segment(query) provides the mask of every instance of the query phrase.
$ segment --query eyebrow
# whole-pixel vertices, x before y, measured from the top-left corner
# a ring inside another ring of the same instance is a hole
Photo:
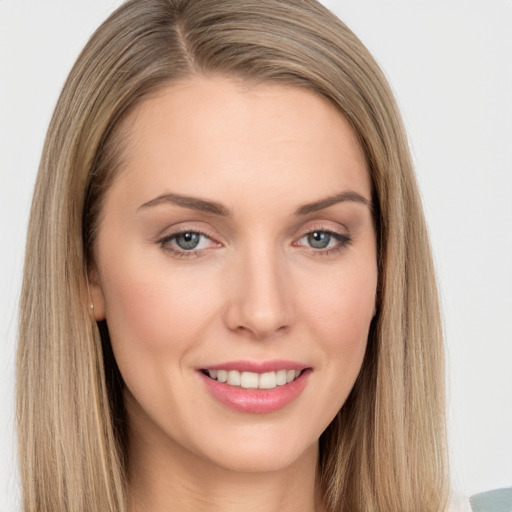
[[[172,193],[165,193],[141,205],[138,209],[148,208],[164,204],[173,204],[185,208],[204,212],[224,217],[231,217],[231,212],[222,204],[214,201],[201,199],[196,197]],[[316,212],[342,202],[356,202],[367,206],[373,211],[372,203],[361,195],[353,191],[347,191],[313,202],[302,205],[295,211],[295,215],[301,216]]]
[[[151,207],[163,204],[171,204],[190,209],[204,212],[225,217],[230,217],[231,215],[230,211],[223,205],[217,202],[194,197],[171,193],[165,193],[141,205],[138,209]]]
[[[346,191],[341,193],[313,202],[300,206],[295,212],[296,215],[305,215],[322,210],[341,202],[354,202],[363,204],[369,207],[372,212],[373,208],[372,202],[368,200],[358,193],[353,191]]]

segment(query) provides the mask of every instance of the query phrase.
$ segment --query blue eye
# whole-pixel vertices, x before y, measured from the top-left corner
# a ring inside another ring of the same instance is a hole
[[[164,250],[169,252],[176,257],[185,257],[198,256],[206,249],[217,246],[217,244],[209,237],[203,233],[196,231],[182,231],[166,236],[158,241],[161,246]]]
[[[307,235],[307,240],[310,246],[316,249],[323,249],[328,246],[330,242],[332,237],[330,233],[323,231],[315,231]]]
[[[352,239],[347,235],[327,230],[322,230],[318,229],[310,232],[305,235],[298,240],[297,245],[309,249],[316,254],[328,254],[332,252],[341,251],[352,242]]]
[[[196,248],[199,244],[202,235],[198,233],[194,232],[185,232],[174,236],[175,243],[180,249],[185,250],[191,250]]]

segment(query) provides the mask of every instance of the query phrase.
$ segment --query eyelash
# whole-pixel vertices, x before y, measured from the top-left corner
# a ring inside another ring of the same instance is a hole
[[[213,241],[212,237],[201,231],[197,230],[185,229],[166,236],[158,240],[158,244],[167,252],[168,252],[174,257],[180,259],[202,257],[209,249],[197,249],[186,250],[173,247],[169,244],[182,234],[195,234]],[[299,245],[315,256],[326,256],[342,252],[345,248],[351,244],[353,240],[350,236],[327,229],[318,227],[310,230],[302,235],[299,239],[300,240],[314,233],[324,233],[335,239],[338,243],[333,247],[322,249],[317,249],[310,247]],[[296,247],[296,242],[293,243]]]

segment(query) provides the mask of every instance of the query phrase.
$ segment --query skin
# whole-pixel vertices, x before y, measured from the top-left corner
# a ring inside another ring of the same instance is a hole
[[[311,92],[289,86],[266,84],[254,86],[222,77],[196,77],[174,84],[137,107],[121,125],[128,142],[122,169],[105,195],[95,254],[95,269],[90,276],[96,319],[107,319],[114,353],[126,385],[125,397],[129,429],[129,498],[131,511],[304,511],[323,510],[317,491],[318,438],[344,403],[359,373],[375,308],[377,277],[376,239],[370,206],[371,184],[365,157],[348,122],[327,102]],[[276,359],[299,361],[311,369],[304,391],[279,411],[261,414],[243,413],[219,403],[208,391],[198,369],[236,360],[266,361]],[[171,193],[221,203],[230,215],[225,216],[153,199]],[[196,249],[184,252],[173,235],[179,230],[205,233]],[[327,207],[299,215],[296,211],[303,205],[348,192],[353,195]],[[327,248],[312,247],[309,233],[317,231],[329,240]]]

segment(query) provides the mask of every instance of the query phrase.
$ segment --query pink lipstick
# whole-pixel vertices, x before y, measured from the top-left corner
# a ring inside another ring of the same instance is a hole
[[[263,362],[247,361],[236,361],[209,366],[201,369],[198,372],[207,389],[216,400],[232,409],[242,412],[258,414],[270,413],[281,409],[298,397],[305,388],[309,376],[312,370],[306,365],[290,361],[277,360]]]

